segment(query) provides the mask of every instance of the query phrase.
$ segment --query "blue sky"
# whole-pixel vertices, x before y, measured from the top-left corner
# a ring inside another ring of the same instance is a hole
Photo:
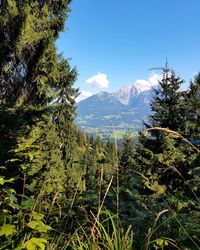
[[[79,74],[75,87],[79,87],[83,94],[87,95],[101,91],[106,91],[110,92],[118,90],[122,86],[135,82],[142,79],[147,81],[155,73],[160,74],[149,70],[151,68],[164,66],[167,57],[169,66],[174,68],[178,75],[182,78],[186,80],[185,87],[194,74],[200,70],[200,19],[199,15],[200,7],[200,0],[103,0],[74,0],[71,5],[71,12],[67,21],[65,30],[56,43],[59,52],[63,52],[64,58],[71,58],[71,65],[77,67]]]

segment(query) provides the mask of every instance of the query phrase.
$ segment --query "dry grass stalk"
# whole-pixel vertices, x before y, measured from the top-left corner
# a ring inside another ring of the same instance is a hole
[[[91,231],[91,235],[89,236],[94,238],[92,239],[95,239],[95,233],[96,225],[99,221],[99,218],[101,211],[102,210],[105,199],[110,189],[111,183],[112,185],[113,177],[114,176],[112,176],[109,183],[104,196],[100,206],[98,210],[97,217],[96,215],[95,221],[93,225]]]

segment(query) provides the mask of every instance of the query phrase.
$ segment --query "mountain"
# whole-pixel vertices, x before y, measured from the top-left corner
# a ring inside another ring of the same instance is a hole
[[[103,137],[113,136],[114,130],[117,137],[121,137],[126,129],[130,128],[135,132],[139,130],[142,125],[143,121],[146,120],[151,111],[150,110],[150,103],[153,96],[153,90],[152,86],[146,86],[142,88],[134,84],[130,84],[120,89],[119,91],[111,93],[105,92],[101,92],[77,103],[77,117],[75,121],[79,128],[86,131],[90,134],[99,134]]]

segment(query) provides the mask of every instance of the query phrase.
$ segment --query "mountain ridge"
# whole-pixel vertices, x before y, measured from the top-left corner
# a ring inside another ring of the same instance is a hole
[[[130,127],[135,133],[141,128],[143,121],[147,121],[147,117],[151,112],[150,105],[154,92],[155,85],[146,84],[143,88],[133,84],[122,87],[118,91],[109,93],[110,92],[102,91],[83,100],[77,103],[77,117],[75,121],[78,127],[82,130],[84,130],[90,134],[100,134],[104,137],[108,137],[115,130],[122,134]]]

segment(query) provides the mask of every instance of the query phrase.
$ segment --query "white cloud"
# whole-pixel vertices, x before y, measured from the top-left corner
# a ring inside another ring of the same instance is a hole
[[[161,80],[162,76],[163,75],[153,74],[154,75],[150,76],[148,80],[142,80],[144,79],[138,80],[136,80],[134,84],[137,89],[139,92],[143,91],[148,90],[157,85],[159,84],[157,83]]]
[[[91,96],[93,94],[91,92],[83,90],[80,94],[76,99],[76,102],[79,102]]]
[[[108,82],[107,75],[103,73],[98,72],[100,73],[98,73],[95,75],[94,75],[90,78],[86,80],[86,83],[94,87],[103,88],[108,88],[109,80]]]

